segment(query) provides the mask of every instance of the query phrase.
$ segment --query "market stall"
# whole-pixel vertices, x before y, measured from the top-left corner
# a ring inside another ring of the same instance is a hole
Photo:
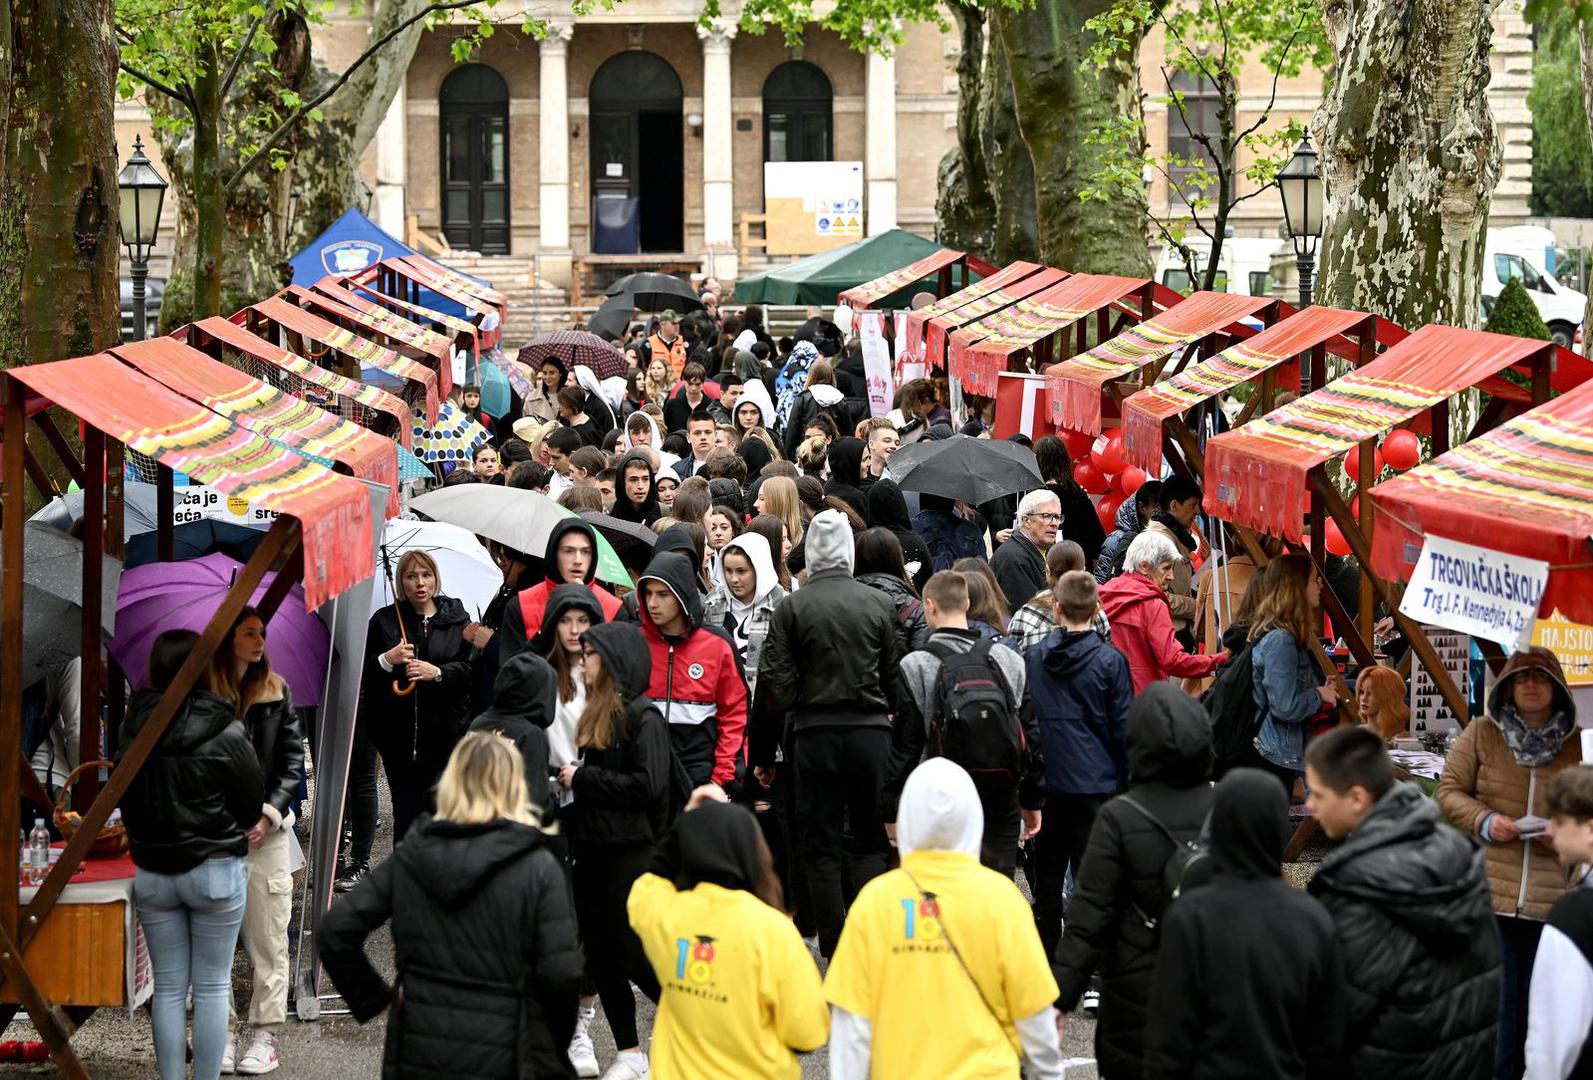
[[[480,332],[474,324],[460,317],[425,308],[401,299],[387,296],[367,286],[356,285],[352,279],[328,276],[310,286],[313,290],[348,306],[372,315],[381,312],[398,316],[431,331],[451,338],[455,349],[462,349],[473,360],[480,356]]]
[[[964,252],[943,248],[928,255],[838,293],[835,303],[848,305],[856,310],[867,309],[896,294],[923,281],[933,280],[936,298],[945,296],[953,291],[954,272],[958,271],[957,280],[964,285],[970,281],[970,257]],[[989,271],[995,269],[985,264],[979,264]]]
[[[454,388],[453,350],[449,339],[382,309],[366,310],[335,299],[320,291],[290,285],[274,297],[302,308],[400,356],[424,364],[436,373],[439,395],[446,399]]]
[[[908,314],[905,327],[905,352],[920,362],[928,362],[936,371],[946,368],[948,338],[952,332],[1058,283],[1067,276],[1066,272],[1028,262],[1014,263],[977,283]]]
[[[476,279],[464,276],[421,256],[387,259],[352,276],[354,283],[369,286],[382,293],[427,308],[453,313],[451,309],[457,306],[460,314],[479,327],[481,347],[491,348],[500,344],[503,323],[507,315],[507,301],[502,295]]]

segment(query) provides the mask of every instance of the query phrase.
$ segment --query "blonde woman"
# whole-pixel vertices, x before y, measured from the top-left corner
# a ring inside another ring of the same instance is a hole
[[[786,528],[786,538],[794,548],[802,543],[804,531],[800,500],[795,481],[787,476],[768,477],[761,486],[755,504],[755,512],[771,514],[781,519]]]
[[[235,1069],[246,1075],[260,1075],[278,1068],[278,1034],[286,1020],[289,980],[288,929],[291,913],[294,806],[305,763],[302,728],[286,683],[272,669],[266,651],[266,624],[254,607],[243,608],[212,662],[211,685],[216,694],[233,702],[255,749],[265,790],[260,815],[248,832],[246,903],[241,937],[251,964],[253,989],[248,1018],[251,1029],[240,1042],[246,1048]],[[234,1045],[230,1037],[223,1053],[222,1072],[234,1072]]]
[[[667,362],[661,357],[653,357],[646,367],[642,385],[644,401],[662,406],[667,399],[674,382]]]
[[[574,1028],[577,990],[583,966],[567,884],[557,859],[548,850],[528,797],[521,755],[506,739],[479,731],[468,735],[455,748],[439,783],[436,818],[423,821],[389,859],[330,909],[322,925],[320,948],[324,968],[359,1022],[367,1022],[392,1004],[384,1053],[384,1075],[501,1080],[567,1075],[565,1050]],[[390,921],[400,996],[364,954],[365,938]]]

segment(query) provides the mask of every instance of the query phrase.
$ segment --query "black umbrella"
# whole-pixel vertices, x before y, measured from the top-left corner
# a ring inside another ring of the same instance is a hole
[[[25,532],[22,655],[24,688],[51,670],[81,655],[83,542],[47,525],[29,522]],[[107,637],[114,632],[121,563],[112,557],[102,556],[101,587],[101,629]]]
[[[630,296],[617,296],[607,299],[587,321],[586,326],[588,331],[609,341],[617,340],[624,336],[629,328],[635,308]]]
[[[239,562],[247,563],[267,535],[264,531],[225,521],[207,519],[176,525],[173,529],[173,552],[175,561],[197,558],[220,551]],[[133,537],[126,542],[124,567],[131,569],[157,560],[158,532],[150,531]]]
[[[591,525],[617,552],[622,563],[634,574],[642,573],[650,559],[658,535],[641,523],[627,521],[596,511],[583,511],[578,515]]]
[[[819,317],[812,317],[802,324],[792,334],[794,342],[810,341],[818,348],[821,355],[828,357],[835,356],[840,352],[843,336],[837,324]]]
[[[705,307],[696,292],[687,282],[673,275],[645,272],[626,275],[610,286],[606,293],[610,297],[630,296],[635,307],[652,313],[672,309],[678,312],[697,310]]]
[[[902,490],[937,495],[977,505],[1014,493],[1030,491],[1043,486],[1034,452],[1016,443],[955,435],[947,439],[919,442],[903,448],[890,457],[889,474]]]

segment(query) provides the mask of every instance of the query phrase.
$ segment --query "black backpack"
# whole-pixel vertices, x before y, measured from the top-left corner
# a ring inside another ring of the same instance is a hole
[[[1020,777],[1026,748],[1022,727],[1004,676],[991,654],[995,642],[984,638],[965,653],[931,645],[929,650],[941,660],[933,715],[928,719],[929,753],[952,760],[974,776],[1003,774],[1015,781]]]
[[[1261,714],[1254,701],[1252,646],[1247,643],[1232,655],[1218,673],[1212,685],[1202,696],[1201,701],[1212,721],[1213,749],[1216,765],[1214,775],[1218,777],[1247,759],[1260,726]]]
[[[1189,889],[1209,881],[1214,870],[1210,857],[1210,829],[1211,821],[1209,813],[1196,839],[1182,841],[1144,806],[1126,794],[1120,799],[1154,825],[1173,846],[1163,870],[1163,905],[1156,915],[1150,914],[1131,900],[1130,905],[1147,928],[1155,931],[1167,906]]]

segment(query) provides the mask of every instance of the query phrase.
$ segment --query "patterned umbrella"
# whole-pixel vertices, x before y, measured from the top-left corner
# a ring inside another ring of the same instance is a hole
[[[550,357],[559,361],[567,368],[574,366],[588,366],[600,379],[625,376],[626,368],[624,359],[616,352],[611,344],[594,333],[576,330],[564,330],[543,335],[521,349],[516,359],[536,370]]]
[[[413,440],[414,454],[424,462],[434,465],[447,462],[468,463],[476,448],[490,441],[490,435],[484,428],[451,403],[440,404],[436,426],[427,427],[423,409],[414,413]]]

